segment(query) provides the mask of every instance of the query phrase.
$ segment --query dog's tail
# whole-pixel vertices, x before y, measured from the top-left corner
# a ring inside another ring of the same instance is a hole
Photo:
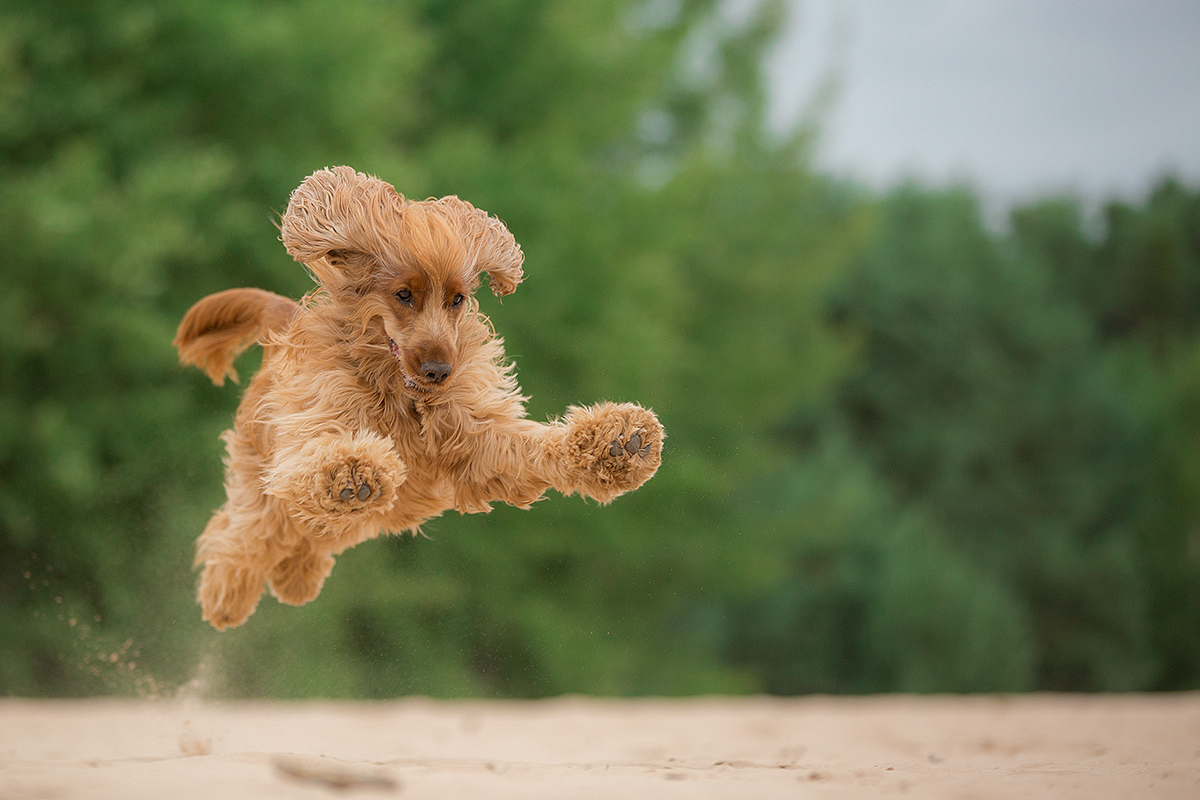
[[[268,334],[286,329],[301,306],[295,301],[261,289],[241,288],[228,290],[204,297],[187,312],[180,324],[173,342],[183,363],[198,367],[218,386],[223,385],[226,377],[238,380],[233,361],[252,344],[264,342]]]

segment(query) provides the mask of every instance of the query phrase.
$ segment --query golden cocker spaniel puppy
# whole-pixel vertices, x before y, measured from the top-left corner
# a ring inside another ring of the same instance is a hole
[[[563,419],[544,423],[528,420],[511,363],[473,296],[484,273],[495,295],[510,294],[522,280],[522,251],[505,224],[455,197],[409,202],[389,184],[345,166],[315,172],[294,191],[280,225],[286,251],[307,267],[320,286],[299,303],[260,289],[232,289],[203,298],[186,313],[174,341],[183,362],[200,367],[218,386],[233,376],[233,359],[254,342],[264,346],[263,364],[243,395],[232,430],[225,431],[227,499],[198,538],[195,564],[203,566],[198,593],[204,619],[220,630],[242,624],[254,610],[266,583],[280,601],[297,606],[316,598],[339,552],[386,531],[416,531],[421,523],[448,510],[486,512],[494,500],[526,508],[550,488],[607,502],[647,481],[660,466],[663,430],[654,413],[634,404],[605,404],[569,408]]]

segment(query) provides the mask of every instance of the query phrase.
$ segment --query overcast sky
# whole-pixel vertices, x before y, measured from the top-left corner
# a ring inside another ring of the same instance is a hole
[[[1116,193],[1135,201],[1159,175],[1171,170],[1193,185],[1200,183],[1200,0],[794,0],[788,31],[769,62],[779,124],[785,124],[809,103],[822,76],[835,75],[839,88],[822,120],[818,164],[883,188],[911,175],[939,184],[966,179],[1004,204],[1056,191],[1070,191],[1096,200]]]

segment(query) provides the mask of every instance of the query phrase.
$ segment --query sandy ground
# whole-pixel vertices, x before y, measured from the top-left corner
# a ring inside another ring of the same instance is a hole
[[[570,698],[529,702],[437,702],[419,699],[374,703],[264,703],[210,704],[124,700],[54,701],[0,699],[0,799],[105,798],[307,798],[338,797],[581,799],[592,798],[857,798],[901,795],[926,798],[1200,798],[1200,694],[1155,696],[908,697],[767,699],[609,700]]]

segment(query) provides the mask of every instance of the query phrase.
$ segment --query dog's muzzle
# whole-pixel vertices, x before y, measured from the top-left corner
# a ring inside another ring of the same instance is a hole
[[[400,367],[406,389],[420,393],[429,393],[446,383],[453,371],[453,366],[447,362],[435,360],[426,360],[421,363],[419,376],[414,378],[405,371],[402,357],[397,343],[389,338],[391,352]]]

